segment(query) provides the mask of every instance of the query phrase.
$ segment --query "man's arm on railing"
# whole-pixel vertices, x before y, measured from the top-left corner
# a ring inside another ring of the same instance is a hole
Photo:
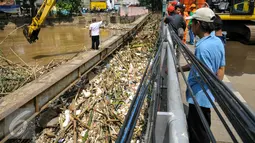
[[[181,67],[183,71],[183,72],[190,71],[190,65],[188,64],[186,65]],[[181,71],[179,67],[177,67],[177,71],[180,72]],[[168,73],[168,71],[166,67],[165,72],[167,75]]]
[[[181,67],[183,71],[183,72],[190,71],[190,65],[188,64],[186,65]],[[178,69],[177,69],[179,73],[180,71],[179,67]]]
[[[217,77],[221,80],[223,80],[225,72],[225,67],[220,67],[218,71],[217,72]]]

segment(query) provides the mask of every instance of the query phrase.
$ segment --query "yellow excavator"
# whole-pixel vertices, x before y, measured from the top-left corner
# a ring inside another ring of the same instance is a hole
[[[40,31],[41,26],[45,20],[52,7],[55,5],[56,1],[57,0],[44,0],[44,1],[38,11],[35,17],[32,18],[32,21],[30,25],[24,27],[23,32],[23,33],[27,40],[30,44],[37,41],[35,40],[38,40],[38,35]]]
[[[221,0],[217,6],[215,2],[213,7],[216,13],[220,14],[219,15],[223,21],[223,30],[227,32],[230,38],[240,41],[246,44],[255,44],[255,22],[252,20],[255,20],[254,0]]]
[[[193,3],[197,4],[198,9],[199,8],[205,5],[205,1],[211,9],[217,14],[220,16],[223,21],[223,31],[227,31],[227,37],[228,37],[235,40],[240,41],[246,44],[255,44],[255,24],[254,20],[255,20],[254,0],[181,0],[179,1],[183,3],[188,7]]]

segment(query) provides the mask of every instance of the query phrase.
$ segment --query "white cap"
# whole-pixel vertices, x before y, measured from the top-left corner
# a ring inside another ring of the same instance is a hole
[[[201,21],[207,22],[211,22],[215,21],[213,20],[214,18],[212,17],[216,17],[215,16],[214,12],[209,8],[205,7],[204,8],[200,8],[196,10],[196,11],[193,15],[186,18],[187,20],[191,19],[195,19]]]

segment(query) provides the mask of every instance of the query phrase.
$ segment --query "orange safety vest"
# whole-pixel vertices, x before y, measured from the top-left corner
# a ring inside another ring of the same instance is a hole
[[[186,42],[187,34],[188,30],[188,26],[189,20],[185,20],[187,19],[185,18],[189,16],[188,12],[185,11],[183,16],[185,21],[186,21],[186,29],[184,31],[183,40],[182,40],[185,44]]]

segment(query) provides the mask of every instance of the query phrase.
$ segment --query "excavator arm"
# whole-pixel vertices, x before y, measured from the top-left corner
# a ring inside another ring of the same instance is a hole
[[[44,0],[44,1],[37,13],[35,17],[32,18],[32,21],[30,25],[24,27],[23,32],[23,33],[27,40],[30,44],[37,41],[35,40],[38,40],[38,33],[39,35],[41,25],[42,25],[51,9],[55,4],[56,2],[56,0]]]

